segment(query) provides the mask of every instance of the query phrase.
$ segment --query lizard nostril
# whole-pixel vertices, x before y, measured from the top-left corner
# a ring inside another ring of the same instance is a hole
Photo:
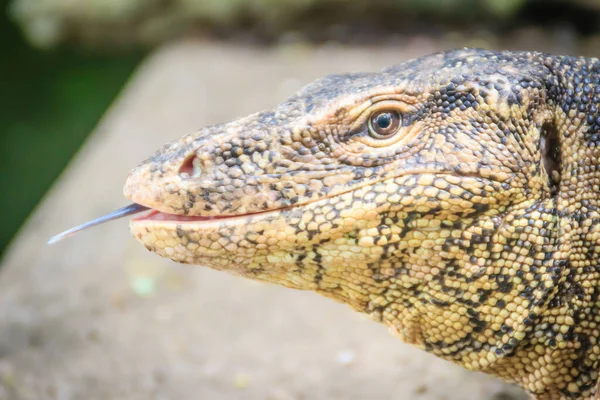
[[[193,177],[195,178],[200,176],[202,172],[200,161],[194,154],[185,159],[181,166],[179,170],[179,174],[183,177]]]

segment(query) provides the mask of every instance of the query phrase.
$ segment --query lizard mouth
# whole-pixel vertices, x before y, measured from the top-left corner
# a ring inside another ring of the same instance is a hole
[[[134,218],[131,223],[156,222],[173,222],[177,223],[206,222],[226,220],[240,220],[246,217],[258,215],[271,214],[281,210],[270,210],[261,212],[233,215],[211,216],[190,216],[175,214],[164,213],[137,203],[133,203],[129,205],[114,211],[98,218],[72,228],[50,238],[47,244],[52,244],[72,235],[79,232],[110,221],[141,213],[150,210],[147,214]]]
[[[280,210],[267,210],[269,211],[251,213],[234,215],[199,216],[188,216],[161,212],[157,210],[151,210],[150,212],[144,215],[134,218],[132,222],[156,221],[173,222],[201,222],[208,221],[229,220],[270,213],[275,212]]]
[[[150,211],[144,215],[132,219],[131,224],[173,223],[181,224],[192,223],[203,223],[207,225],[203,227],[210,229],[215,227],[211,223],[226,221],[232,224],[246,221],[251,217],[266,217],[273,216],[300,206],[301,204],[275,209],[242,214],[206,216],[189,216],[178,214],[166,213],[138,203],[133,203],[93,220],[67,230],[49,239],[48,244],[52,244],[81,231],[106,222],[147,211]],[[326,196],[325,199],[342,195],[345,193],[339,193],[335,195]],[[470,176],[461,173],[460,176]],[[477,178],[492,181],[488,179],[477,177]]]

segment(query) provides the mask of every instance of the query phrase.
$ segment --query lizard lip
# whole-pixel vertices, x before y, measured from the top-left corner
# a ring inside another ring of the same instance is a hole
[[[227,220],[256,215],[265,214],[279,210],[270,210],[262,212],[258,212],[242,214],[230,215],[201,216],[190,216],[161,212],[157,210],[151,210],[148,214],[132,219],[133,222],[154,221],[177,222],[198,222],[220,220]]]

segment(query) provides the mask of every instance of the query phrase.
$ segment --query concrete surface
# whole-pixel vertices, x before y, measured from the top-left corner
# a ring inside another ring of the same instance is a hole
[[[49,247],[44,243],[52,234],[126,204],[120,192],[127,171],[163,143],[207,124],[223,121],[274,105],[307,83],[326,73],[377,69],[435,50],[427,41],[412,48],[357,49],[288,47],[265,50],[188,42],[173,45],[156,53],[145,63],[70,166],[22,230],[3,261],[0,276],[0,399],[262,399],[266,400],[337,399],[522,399],[523,393],[492,378],[464,370],[400,342],[382,327],[341,305],[316,295],[252,282],[199,267],[177,265],[149,253],[129,236],[126,220],[98,227]]]

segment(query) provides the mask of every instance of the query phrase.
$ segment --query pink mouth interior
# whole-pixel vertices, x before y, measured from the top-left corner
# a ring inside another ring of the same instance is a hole
[[[136,221],[145,221],[149,220],[156,221],[180,221],[184,222],[189,221],[201,221],[220,220],[253,215],[254,214],[260,214],[258,213],[246,214],[238,215],[216,216],[187,216],[160,212],[156,210],[152,210],[147,214],[133,219]]]

